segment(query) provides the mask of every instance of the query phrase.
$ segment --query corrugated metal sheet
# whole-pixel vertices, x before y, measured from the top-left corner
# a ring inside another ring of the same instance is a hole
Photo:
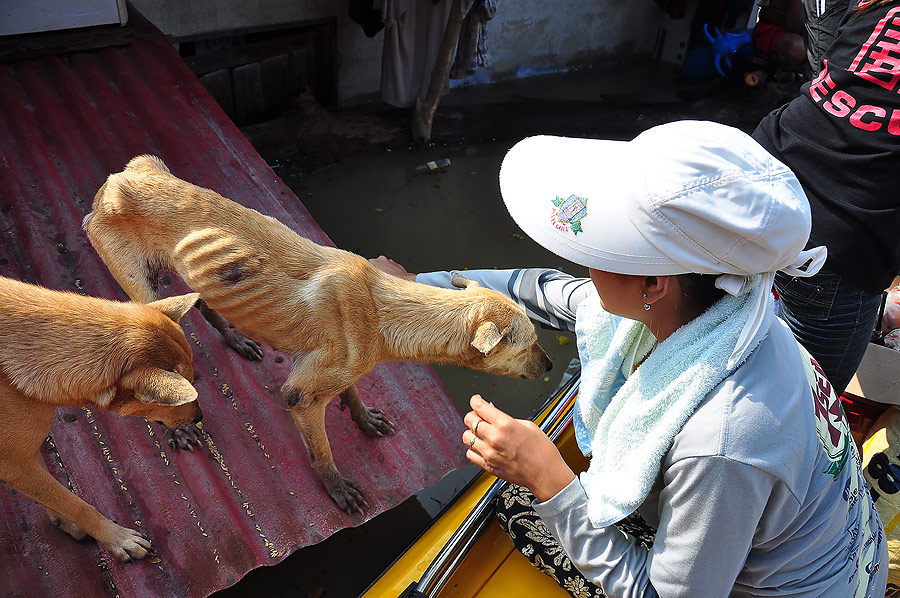
[[[333,401],[325,421],[341,473],[361,484],[371,505],[366,517],[349,517],[335,507],[312,470],[302,442],[278,390],[290,363],[267,348],[263,363],[248,363],[229,350],[195,310],[182,321],[187,334],[193,339],[198,390],[205,417],[206,447],[195,453],[175,452],[166,446],[160,428],[145,421],[87,409],[58,408],[45,456],[51,472],[107,517],[148,533],[162,560],[158,563],[119,564],[95,542],[78,543],[52,526],[40,507],[0,484],[0,595],[10,596],[203,596],[232,584],[253,567],[275,564],[295,549],[319,542],[341,528],[360,524],[429,485],[464,461],[457,442],[464,425],[430,367],[419,364],[382,364],[359,384],[365,402],[383,409],[396,424],[397,434],[383,439],[367,439]],[[203,89],[168,42],[152,25],[138,21],[135,38],[127,45],[0,64],[0,275],[119,300],[125,298],[79,228],[95,193],[109,173],[120,170],[131,157],[145,152],[160,155],[177,175],[278,218],[305,236],[324,244],[330,241],[289,189],[279,180]],[[166,294],[186,291],[180,281],[172,280]]]

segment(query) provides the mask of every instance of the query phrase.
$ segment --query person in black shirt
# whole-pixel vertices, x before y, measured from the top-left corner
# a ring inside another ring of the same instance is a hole
[[[781,299],[781,315],[819,363],[838,393],[843,392],[862,359],[873,332],[882,292],[900,271],[900,152],[900,5],[900,0],[871,0],[858,5],[852,3],[841,20],[832,44],[824,51],[816,78],[803,86],[800,96],[764,117],[752,137],[795,172],[806,193],[812,209],[813,227],[808,246],[826,245],[829,257],[818,275],[801,280],[781,273],[774,282]],[[820,22],[834,17],[834,13],[810,14],[817,3],[804,0],[807,16]]]

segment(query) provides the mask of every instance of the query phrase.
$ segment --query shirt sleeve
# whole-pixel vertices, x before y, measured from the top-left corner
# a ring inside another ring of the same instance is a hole
[[[650,583],[649,574],[649,551],[638,545],[635,539],[612,525],[595,529],[588,517],[588,498],[580,481],[577,477],[565,488],[545,502],[533,501],[533,507],[553,536],[563,548],[575,567],[589,580],[601,587],[610,598],[643,596],[654,597],[658,595]]]
[[[653,546],[648,550],[614,526],[594,528],[587,516],[588,498],[579,480],[575,480],[557,495],[543,503],[535,501],[534,508],[570,557],[574,565],[589,579],[601,587],[610,598],[663,596],[684,598],[700,596],[713,598],[729,596],[746,561],[758,523],[769,500],[774,481],[770,475],[751,466],[724,457],[712,456],[685,459],[675,463],[664,473],[665,484],[659,498],[660,525]]]
[[[574,331],[576,310],[579,303],[596,290],[589,278],[577,278],[559,271],[551,269],[531,268],[527,269],[444,271],[417,274],[417,282],[445,288],[454,288],[450,281],[453,273],[457,273],[483,286],[500,292],[512,298],[523,308],[531,319],[546,327],[562,330]]]

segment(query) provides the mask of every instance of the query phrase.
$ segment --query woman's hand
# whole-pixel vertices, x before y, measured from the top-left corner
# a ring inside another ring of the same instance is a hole
[[[527,420],[515,419],[482,399],[481,395],[473,395],[469,402],[472,409],[463,419],[468,428],[461,438],[468,448],[466,456],[473,463],[489,473],[514,484],[526,487],[542,502],[551,498],[568,485],[575,477],[556,447],[538,426]]]
[[[368,261],[376,268],[384,272],[403,279],[415,282],[416,274],[408,272],[402,265],[383,255],[381,255],[376,258],[370,258]]]

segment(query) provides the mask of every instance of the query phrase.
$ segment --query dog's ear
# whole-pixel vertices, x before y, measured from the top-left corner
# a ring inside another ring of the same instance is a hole
[[[476,282],[468,279],[463,276],[457,272],[453,272],[451,279],[451,284],[455,287],[465,289],[470,287],[475,288],[481,286]]]
[[[168,406],[176,406],[188,403],[198,398],[198,392],[188,380],[178,374],[157,368],[144,368],[127,374],[121,381],[122,385],[134,391],[136,397],[143,403],[147,403]]]
[[[190,293],[188,294],[171,297],[152,302],[147,305],[160,311],[165,315],[177,323],[196,303],[199,299],[200,293]]]
[[[509,330],[509,327],[501,332],[494,322],[489,321],[480,325],[476,331],[474,338],[471,343],[472,346],[483,354],[489,353],[500,341]]]

